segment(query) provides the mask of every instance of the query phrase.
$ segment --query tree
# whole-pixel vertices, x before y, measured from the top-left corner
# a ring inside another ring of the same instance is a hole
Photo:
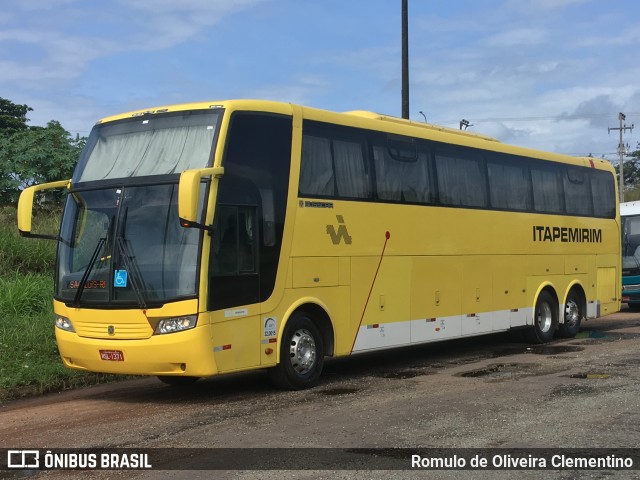
[[[51,120],[46,127],[27,126],[26,112],[33,110],[25,105],[17,105],[0,97],[0,205],[15,204],[22,189],[35,184],[70,178],[86,139],[77,135],[74,139],[58,121]]]
[[[30,120],[26,118],[27,112],[34,110],[26,105],[13,104],[15,103],[1,97],[0,98],[0,133],[3,134],[12,133],[16,131],[24,130],[28,128],[27,123]]]
[[[640,199],[640,143],[636,146],[636,150],[628,155],[624,162],[624,167],[625,197],[625,201],[631,201]],[[619,171],[619,166],[615,166],[617,175]]]

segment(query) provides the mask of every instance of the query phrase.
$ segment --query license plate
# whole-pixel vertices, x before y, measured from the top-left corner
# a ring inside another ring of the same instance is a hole
[[[116,350],[100,350],[100,356],[102,360],[109,361],[124,361],[124,356],[122,351]]]

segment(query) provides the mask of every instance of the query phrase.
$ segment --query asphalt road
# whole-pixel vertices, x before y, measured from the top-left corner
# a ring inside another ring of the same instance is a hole
[[[0,447],[29,449],[95,448],[97,452],[113,448],[333,448],[337,449],[444,448],[490,449],[640,448],[640,314],[624,312],[584,323],[579,337],[542,346],[527,345],[512,335],[501,334],[379,353],[370,353],[326,362],[325,374],[317,388],[296,392],[274,391],[263,371],[206,379],[187,389],[171,388],[150,377],[0,404]],[[196,470],[138,471],[0,471],[0,477],[13,478],[213,478],[381,478],[640,478],[640,471],[589,471],[562,470],[482,471],[367,470],[366,454],[359,470],[217,471]],[[162,466],[180,460],[184,450],[167,450]],[[342,450],[322,451],[339,456]]]

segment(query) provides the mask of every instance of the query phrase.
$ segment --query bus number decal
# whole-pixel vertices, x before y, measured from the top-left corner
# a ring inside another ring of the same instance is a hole
[[[264,325],[264,337],[275,337],[276,335],[276,319],[272,317],[270,317],[265,320]]]

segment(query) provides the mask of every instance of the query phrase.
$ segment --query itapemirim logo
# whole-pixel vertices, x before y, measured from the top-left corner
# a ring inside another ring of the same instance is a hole
[[[352,238],[349,234],[342,215],[335,215],[338,222],[337,232],[335,226],[330,224],[326,226],[326,232],[331,238],[332,243],[336,245],[340,244],[343,239],[346,245],[350,245],[352,242]]]

